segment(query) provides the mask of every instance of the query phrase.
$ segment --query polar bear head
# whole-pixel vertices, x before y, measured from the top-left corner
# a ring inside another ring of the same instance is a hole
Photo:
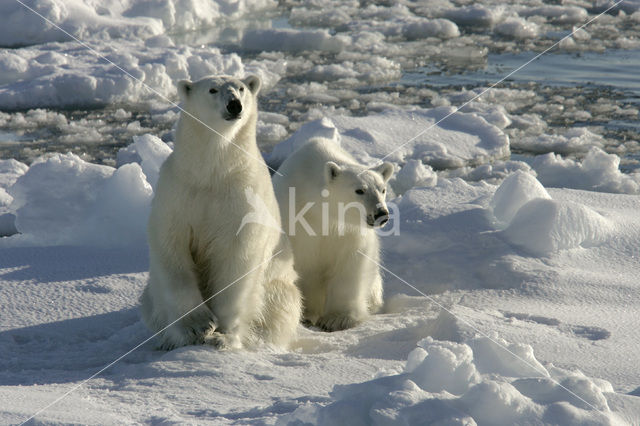
[[[261,80],[255,76],[249,76],[242,80],[229,76],[207,76],[195,82],[183,80],[178,83],[178,90],[184,109],[188,116],[201,124],[205,125],[226,136],[251,121],[255,121],[257,116],[257,96],[261,86]]]
[[[387,162],[375,167],[366,169],[361,167],[350,165],[340,165],[332,161],[327,161],[324,167],[324,175],[328,200],[338,212],[338,220],[347,225],[362,226],[365,222],[368,227],[382,227],[389,219],[389,212],[386,202],[386,186],[394,170],[393,164]]]

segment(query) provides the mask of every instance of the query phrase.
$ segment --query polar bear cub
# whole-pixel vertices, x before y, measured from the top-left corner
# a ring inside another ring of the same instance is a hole
[[[383,287],[379,268],[379,240],[374,228],[384,225],[390,216],[385,200],[386,185],[393,172],[393,167],[389,162],[369,169],[359,164],[335,143],[327,139],[315,138],[299,148],[283,162],[273,180],[285,227],[293,247],[296,271],[299,275],[298,285],[303,294],[305,320],[327,331],[340,330],[353,327],[382,306]]]
[[[168,349],[189,344],[210,343],[220,347],[238,348],[259,338],[283,347],[294,337],[301,311],[301,297],[295,283],[297,277],[293,265],[293,257],[288,240],[277,226],[265,226],[259,221],[242,221],[259,213],[280,225],[280,216],[269,173],[256,144],[257,97],[261,83],[255,75],[242,80],[226,76],[210,76],[196,82],[184,81],[179,82],[179,92],[184,108],[177,126],[175,148],[161,168],[148,225],[150,260],[149,281],[141,297],[143,321],[153,330],[159,332],[160,348]],[[252,199],[261,199],[262,211],[256,213]]]

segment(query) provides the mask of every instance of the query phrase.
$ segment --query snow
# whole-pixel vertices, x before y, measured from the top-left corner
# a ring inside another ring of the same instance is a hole
[[[13,185],[17,179],[21,176],[28,170],[28,166],[20,162],[13,159],[7,160],[0,160],[0,237],[14,235],[17,231],[15,227],[15,215],[11,212],[9,207],[13,200],[13,198],[6,190]]]
[[[455,23],[445,19],[436,19],[434,20],[422,19],[417,21],[406,24],[402,30],[404,37],[409,40],[415,40],[430,37],[453,38],[458,37],[460,34],[459,30]]]
[[[138,103],[162,97],[176,100],[175,81],[182,79],[197,79],[210,74],[225,74],[243,76],[247,71],[239,56],[235,54],[222,54],[219,49],[214,48],[163,46],[146,46],[138,41],[121,40],[116,47],[110,41],[98,41],[91,43],[91,47],[111,62],[107,62],[79,44],[48,44],[13,50],[0,50],[0,74],[4,74],[4,83],[0,88],[0,108],[11,109],[50,106],[98,106],[110,103]],[[274,84],[277,78],[263,68],[261,76],[265,76],[266,88]],[[123,77],[123,70],[130,75]],[[71,56],[74,63],[68,62]]]
[[[640,400],[620,392],[636,389],[639,377],[633,359],[626,356],[638,340],[633,311],[625,306],[635,303],[638,263],[630,262],[627,253],[636,251],[640,228],[636,212],[640,205],[636,196],[544,188],[529,171],[514,172],[499,186],[439,176],[419,159],[395,160],[399,172],[392,183],[400,216],[400,236],[384,236],[386,310],[355,329],[330,334],[302,327],[291,351],[218,352],[207,347],[188,347],[167,353],[154,351],[150,342],[37,417],[46,422],[96,422],[111,423],[160,421],[229,423],[243,422],[335,424],[348,417],[350,424],[413,423],[419,421],[476,424],[548,423],[571,424],[622,424],[640,421]],[[144,229],[156,173],[171,147],[152,135],[144,135],[119,152],[117,168],[93,165],[69,153],[37,159],[29,168],[14,161],[3,169],[3,183],[16,179],[9,191],[20,234],[0,240],[0,280],[7,309],[0,325],[3,353],[1,393],[4,399],[25,401],[3,407],[0,418],[9,422],[24,419],[149,336],[137,313],[137,297],[145,282],[147,266]],[[398,120],[400,110],[367,118],[331,118],[353,131],[339,131],[329,119],[313,122],[297,136],[275,147],[274,152],[288,152],[312,135],[323,134],[357,155],[382,149],[385,139],[356,138],[375,129],[390,114]],[[463,143],[469,123],[451,136]],[[32,306],[43,298],[49,302],[34,311]],[[486,121],[472,121],[484,132]],[[585,354],[583,342],[593,342]],[[401,281],[415,286],[426,298]],[[602,274],[608,268],[617,274]]]
[[[343,424],[346,418],[352,425],[383,424],[481,424],[501,425],[524,424],[623,424],[620,418],[611,413],[605,394],[612,392],[611,384],[604,381],[594,381],[582,375],[555,368],[551,374],[536,360],[530,345],[509,345],[505,342],[484,337],[472,339],[469,344],[437,341],[429,337],[418,342],[418,347],[411,352],[403,372],[352,385],[336,386],[331,394],[335,401],[325,406],[302,406],[276,424],[291,424],[297,421],[321,425]]]
[[[563,158],[552,153],[538,156],[534,159],[532,166],[537,173],[542,183],[547,186],[558,187],[565,187],[619,193],[637,194],[640,190],[640,174],[636,173],[630,174],[624,174],[619,170],[620,158],[614,154],[608,154],[599,148],[593,147],[587,154],[582,162],[578,162],[569,158]]]
[[[524,249],[534,254],[543,256],[548,253],[564,249],[593,246],[605,240],[609,235],[610,223],[596,212],[582,205],[568,202],[559,202],[547,199],[533,199],[525,204],[518,210],[505,231],[505,236],[511,243]]]
[[[358,61],[346,60],[340,64],[324,65],[318,65],[309,70],[306,75],[311,81],[328,81],[332,80],[348,82],[355,79],[362,80],[373,83],[392,80],[392,79],[401,77],[400,68],[398,64],[385,58],[372,58]],[[317,92],[323,89],[318,88],[313,92]],[[306,94],[302,96],[310,96]]]
[[[408,190],[417,187],[427,187],[436,186],[438,177],[437,175],[430,166],[424,165],[422,161],[418,160],[408,160],[402,167],[393,177],[390,183],[396,195],[401,195]]]
[[[293,135],[273,151],[268,160],[273,165],[279,164],[304,141],[317,136],[335,140],[355,155],[357,159],[365,163],[371,163],[386,155],[388,160],[401,163],[417,159],[435,168],[441,169],[462,167],[466,165],[482,163],[492,159],[500,159],[509,156],[509,138],[498,128],[490,124],[476,113],[462,113],[451,107],[439,107],[429,110],[416,108],[408,111],[385,110],[378,114],[372,114],[366,117],[358,117],[335,115],[305,124]],[[445,122],[437,122],[448,116]]]
[[[521,139],[514,139],[511,144],[512,147],[521,150],[534,153],[541,153],[552,152],[563,155],[587,152],[593,147],[604,148],[604,141],[601,136],[592,132],[585,128],[573,128],[560,135],[555,134],[551,135],[544,134],[533,137],[525,137]]]
[[[481,4],[473,4],[475,5],[464,6],[457,8],[453,8],[446,10],[444,16],[460,25],[469,26],[493,26],[501,20],[504,13],[504,7],[500,6],[488,7]]]
[[[132,163],[140,164],[142,172],[143,172],[147,182],[155,189],[159,174],[160,167],[173,150],[158,137],[148,134],[133,137],[134,142],[130,145],[119,150],[117,154],[117,161],[116,168],[125,164]]]
[[[521,39],[534,38],[539,35],[539,26],[533,22],[530,22],[525,19],[518,17],[511,17],[496,26],[495,31],[499,34]]]
[[[213,1],[195,0],[165,0],[151,1],[117,0],[100,1],[90,0],[47,0],[43,1],[24,1],[25,5],[42,16],[37,15],[18,2],[4,2],[0,7],[1,22],[0,29],[1,46],[10,46],[39,44],[55,41],[68,41],[70,37],[53,26],[54,24],[73,36],[82,39],[91,36],[104,39],[127,38],[146,38],[164,33],[170,30],[186,31],[213,24],[217,20],[223,17],[238,17],[245,14],[275,7],[276,3],[270,0],[243,0],[237,1],[217,0]],[[51,23],[44,26],[43,17]]]
[[[25,173],[28,169],[27,165],[13,159],[2,159],[0,162],[0,188],[6,189],[15,183],[16,180]]]
[[[316,137],[325,138],[333,141],[340,145],[341,136],[334,124],[330,119],[325,117],[321,119],[312,121],[306,124],[289,138],[285,141],[277,145],[267,157],[267,162],[271,167],[276,168],[290,155],[297,149],[306,143],[310,138]]]
[[[436,74],[483,68],[491,54],[543,50],[614,3],[570,1],[549,6],[533,0],[507,5],[488,0],[474,3],[444,0],[371,4],[343,0],[284,2],[265,0],[32,0],[25,2],[133,76],[97,56],[13,1],[0,3],[0,44],[13,47],[0,49],[0,147],[5,155],[0,165],[0,423],[21,423],[37,413],[33,423],[362,424],[640,424],[640,374],[637,367],[640,233],[640,174],[628,171],[640,148],[632,133],[612,134],[606,123],[633,123],[639,113],[624,79],[618,93],[578,85],[511,84],[487,90],[486,83],[438,86]],[[260,147],[273,168],[310,137],[322,136],[336,142],[365,164],[392,161],[396,171],[387,194],[400,234],[382,233],[385,301],[384,311],[352,329],[330,334],[302,326],[290,350],[260,349],[222,352],[206,346],[185,347],[169,352],[157,351],[139,316],[137,300],[147,279],[146,221],[160,166],[170,153],[178,110],[162,98],[176,101],[175,80],[212,74],[259,75],[264,81],[258,124]],[[610,12],[561,44],[570,53],[637,47],[638,1],[623,1],[624,13]],[[426,80],[411,81],[407,72],[427,66]],[[625,57],[605,70],[633,68]],[[89,147],[108,144],[100,156]],[[132,349],[136,349],[104,371],[99,371]]]
[[[9,209],[17,215],[15,226],[21,234],[15,237],[18,243],[33,241],[45,245],[119,245],[142,244],[146,241],[145,228],[152,195],[152,189],[138,163],[125,164],[117,169],[88,163],[73,154],[59,154],[37,160],[8,190],[13,199]]]
[[[288,29],[268,29],[264,30],[250,30],[245,32],[242,42],[242,47],[247,50],[264,51],[274,50],[283,51],[290,51],[317,50],[336,53],[344,49],[348,43],[348,39],[330,35],[327,30],[310,30],[304,31]]]
[[[490,203],[492,213],[498,229],[504,229],[504,235],[513,244],[531,253],[541,256],[560,250],[595,245],[605,240],[611,233],[611,225],[606,218],[584,205],[571,202],[553,200],[542,184],[529,173],[519,171],[506,178],[496,191]]]
[[[482,67],[496,55],[543,50],[602,9],[581,4],[542,5],[532,0],[510,7],[488,1],[467,5],[447,1],[360,5],[342,1],[288,3],[277,8],[274,1],[132,0],[98,2],[91,0],[30,0],[44,15],[82,39],[85,44],[114,62],[150,88],[130,77],[123,77],[121,71],[49,27],[36,33],[38,18],[16,2],[2,3],[7,13],[0,17],[8,37],[26,37],[33,27],[39,41],[19,43],[20,48],[0,50],[0,108],[10,111],[0,122],[10,121],[11,133],[0,137],[15,143],[19,138],[34,139],[32,129],[45,127],[59,146],[48,148],[43,137],[35,144],[17,144],[2,150],[28,163],[44,152],[71,150],[81,156],[80,145],[92,143],[86,158],[114,166],[110,137],[112,124],[127,121],[123,115],[98,110],[102,123],[61,113],[67,124],[40,122],[36,126],[12,118],[29,114],[28,108],[46,108],[46,113],[59,113],[58,109],[117,108],[138,117],[141,110],[149,113],[149,119],[115,131],[119,147],[130,141],[130,136],[153,132],[167,142],[167,100],[176,101],[175,80],[200,77],[208,73],[224,73],[240,76],[256,72],[265,82],[263,93],[273,97],[267,108],[270,112],[287,113],[289,121],[286,125],[265,123],[259,129],[265,141],[264,153],[310,119],[332,114],[361,115],[394,107],[419,105],[425,108],[462,104],[454,92],[427,90],[432,80],[429,74],[417,87],[406,79],[407,72],[424,67],[451,70]],[[498,88],[463,108],[463,112],[474,112],[509,135],[518,151],[544,153],[563,142],[543,140],[571,129],[571,123],[594,120],[614,127],[618,114],[631,123],[638,111],[624,97],[600,94],[605,102],[590,102],[592,94],[576,92],[548,97],[520,85],[520,89]],[[637,37],[631,14],[608,14],[576,33],[572,39],[578,51],[613,52],[621,46],[632,49]],[[605,146],[611,143],[611,136],[592,125],[589,129]],[[540,132],[542,126],[557,127],[564,123],[569,127],[557,132]],[[517,38],[518,29],[524,34],[535,27],[537,38]],[[586,154],[586,145],[569,152],[554,150],[555,154]],[[614,68],[634,67],[624,57]],[[638,150],[631,134],[628,151]],[[315,117],[307,116],[311,109],[321,112]],[[477,93],[477,88],[460,92]]]
[[[537,198],[544,199],[550,199],[551,197],[542,185],[532,174],[521,171],[516,171],[505,179],[497,189],[491,200],[490,204],[492,213],[495,220],[502,228],[507,227],[521,207],[530,201]]]
[[[525,8],[517,13],[522,16],[540,16],[557,23],[569,23],[574,24],[583,22],[587,20],[588,12],[582,7],[574,6],[546,5],[539,7]]]

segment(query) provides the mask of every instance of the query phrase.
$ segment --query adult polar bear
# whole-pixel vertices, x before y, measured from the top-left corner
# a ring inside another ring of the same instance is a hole
[[[196,82],[182,81],[177,85],[184,109],[177,125],[175,149],[162,166],[151,210],[148,229],[150,256],[149,281],[141,297],[142,315],[147,326],[160,334],[160,348],[169,349],[189,344],[210,343],[220,347],[237,348],[260,339],[284,347],[295,334],[301,311],[300,293],[295,285],[296,275],[293,266],[293,256],[286,236],[277,229],[253,221],[245,223],[241,220],[248,214],[256,215],[249,194],[263,201],[266,215],[279,224],[280,216],[269,173],[258,149],[256,141],[257,97],[261,83],[255,75],[242,80],[226,76],[210,76]]]
[[[393,172],[393,165],[388,163],[369,169],[359,164],[334,142],[327,139],[315,138],[298,148],[283,162],[273,180],[285,227],[289,235],[294,252],[296,270],[299,275],[298,285],[303,293],[305,319],[327,331],[346,329],[354,326],[382,306],[382,282],[379,269],[376,264],[379,260],[379,240],[374,228],[384,225],[390,215],[385,201],[386,185]]]

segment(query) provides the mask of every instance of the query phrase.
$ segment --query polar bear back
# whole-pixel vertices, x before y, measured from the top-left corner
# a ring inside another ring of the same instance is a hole
[[[273,179],[277,198],[281,199],[283,191],[288,191],[289,186],[295,186],[297,190],[297,199],[301,201],[306,199],[308,200],[316,198],[320,188],[324,187],[324,178],[325,164],[329,161],[358,170],[366,169],[355,161],[353,157],[345,151],[334,141],[323,138],[313,138],[296,150],[282,163]],[[286,183],[295,183],[295,185],[290,185]]]

